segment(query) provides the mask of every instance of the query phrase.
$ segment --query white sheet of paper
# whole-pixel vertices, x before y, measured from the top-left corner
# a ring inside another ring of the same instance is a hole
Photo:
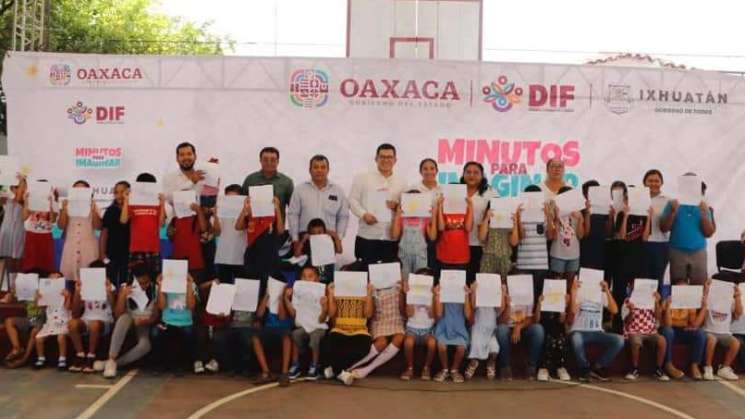
[[[658,285],[658,281],[649,279],[634,279],[634,286],[630,300],[637,308],[644,309],[654,309],[655,303],[653,294],[657,291]]]
[[[408,282],[409,290],[406,296],[407,305],[420,305],[431,306],[433,299],[433,295],[432,290],[434,282],[434,278],[428,275],[410,274],[408,278]]]
[[[593,214],[605,215],[609,215],[609,209],[612,203],[611,199],[610,188],[608,185],[602,185],[598,186],[589,187],[588,195],[591,205],[591,210]]]
[[[279,306],[286,284],[270,276],[268,280],[267,287],[267,291],[269,295],[269,311],[274,314],[278,314]]]
[[[368,193],[367,201],[368,207],[368,211],[376,218],[379,223],[389,223],[392,219],[392,212],[389,207],[388,209],[387,202],[389,195],[388,191],[384,190],[372,191]]]
[[[220,178],[220,167],[218,163],[206,162],[201,164],[199,169],[205,172],[203,182],[204,185],[213,187],[217,188],[219,184]]]
[[[377,289],[391,288],[401,281],[401,267],[399,262],[392,263],[370,264],[368,267],[370,283]]]
[[[554,199],[554,201],[559,210],[560,216],[565,216],[574,211],[580,211],[585,208],[585,199],[580,189],[573,189],[557,195]]]
[[[0,156],[0,185],[5,186],[11,186],[19,184],[18,176],[20,169],[20,163],[17,157],[13,156],[5,156]]]
[[[678,179],[678,199],[680,205],[689,205],[698,206],[703,199],[702,192],[702,181],[700,177],[696,176],[680,176]]]
[[[432,203],[433,199],[431,193],[403,193],[401,196],[401,206],[404,217],[431,217]]]
[[[508,291],[511,301],[511,306],[532,306],[534,302],[534,296],[533,279],[532,275],[507,275],[507,283]]]
[[[623,209],[624,205],[624,194],[622,189],[613,189],[615,190],[611,190],[612,204],[612,205],[616,212],[617,213]]]
[[[649,188],[645,187],[634,187],[628,189],[628,200],[630,208],[630,214],[640,216],[648,216],[648,212],[651,205],[651,200]]]
[[[522,192],[519,198],[523,206],[523,209],[538,209],[543,210],[545,201],[545,196],[543,192],[540,191],[536,192]]]
[[[310,281],[296,280],[293,285],[293,293],[292,297],[293,303],[297,308],[298,303],[306,304],[307,303],[317,305],[320,303],[320,299],[325,295],[326,287],[323,283]]]
[[[521,222],[526,223],[540,223],[545,221],[545,215],[543,209],[536,209],[530,208],[532,209],[524,209],[521,213],[520,218]]]
[[[455,303],[464,304],[465,302],[466,271],[460,270],[442,270],[440,278],[440,303]]]
[[[566,285],[566,280],[546,279],[543,285],[543,289],[542,293],[543,297],[543,301],[541,305],[541,310],[545,312],[554,312],[563,313],[566,309],[566,296],[567,292]]]
[[[715,280],[713,279],[709,290],[708,301],[708,307],[712,310],[721,313],[731,312],[734,301],[734,284],[725,281]]]
[[[62,293],[65,288],[65,278],[42,278],[39,282],[39,291],[40,297],[38,305],[41,306],[46,306],[54,308],[61,307],[64,303],[64,296]]]
[[[131,291],[129,297],[132,301],[134,301],[137,306],[139,310],[144,310],[147,306],[149,302],[149,298],[143,289],[139,286],[139,282],[135,279],[132,284]]]
[[[367,272],[336,271],[334,274],[334,297],[367,297]]]
[[[585,268],[580,268],[579,278],[580,284],[577,295],[579,300],[597,303],[602,303],[602,289],[600,284],[604,279],[604,272],[605,271]]]
[[[288,259],[287,258],[287,262],[293,265],[301,266],[302,267],[308,260],[308,256],[306,255],[301,255],[299,256],[294,256]]]
[[[183,191],[179,191],[173,192],[173,205],[175,214],[177,218],[184,218],[194,216],[196,213],[192,210],[191,205],[197,202],[196,192],[193,190],[187,190]]]
[[[188,260],[175,260],[165,259],[163,260],[162,275],[162,282],[163,292],[166,293],[185,294],[187,290]]]
[[[236,292],[236,286],[232,284],[213,284],[211,287],[209,297],[206,308],[207,312],[214,315],[226,315],[230,314],[233,302]]]
[[[245,202],[246,196],[242,195],[223,195],[218,197],[217,210],[218,217],[228,219],[237,219],[243,208]]]
[[[444,200],[443,205],[443,212],[446,214],[465,214],[467,211],[466,195],[467,197],[467,185],[463,184],[444,184],[442,187]]]
[[[106,268],[80,268],[81,294],[81,299],[84,301],[107,301],[106,288]]]
[[[671,309],[696,309],[701,308],[703,296],[703,285],[674,285],[671,287],[672,291]]]
[[[311,262],[313,266],[322,266],[336,263],[336,257],[333,238],[326,234],[315,234],[310,236]]]
[[[74,217],[88,217],[91,209],[92,189],[88,188],[70,188],[68,192],[68,202],[67,211],[69,216]]]
[[[34,181],[28,183],[29,202],[28,205],[30,211],[48,212],[50,209],[51,184],[47,182],[42,182]]]
[[[513,228],[513,222],[512,217],[521,202],[520,198],[512,197],[504,197],[500,198],[491,198],[489,208],[491,211],[490,228]]]
[[[159,205],[159,200],[158,195],[161,191],[161,187],[158,183],[144,182],[135,182],[132,187],[129,200],[129,205],[154,206]]]
[[[260,280],[235,278],[236,291],[233,302],[232,307],[233,310],[249,312],[255,312],[257,308],[260,289]]]
[[[498,274],[481,273],[477,273],[475,278],[477,285],[476,289],[475,302],[476,307],[501,307],[502,301],[502,290],[500,278]]]
[[[38,274],[28,274],[18,273],[15,282],[15,293],[17,301],[33,301],[39,286],[39,279]]]
[[[249,196],[251,200],[252,217],[274,217],[274,206],[273,202],[274,194],[274,187],[271,185],[253,186],[249,186]]]

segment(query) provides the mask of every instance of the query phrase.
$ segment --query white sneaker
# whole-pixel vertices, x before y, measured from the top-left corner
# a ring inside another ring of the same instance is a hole
[[[218,362],[214,359],[212,359],[205,365],[205,369],[210,372],[215,373],[219,371],[219,366]]]
[[[336,377],[347,386],[351,386],[354,380],[354,376],[349,372],[348,373],[345,369]]]
[[[102,372],[103,371],[105,367],[106,361],[100,360],[98,360],[94,361],[92,368],[93,366],[94,371],[98,372]]]
[[[117,366],[116,361],[112,360],[113,359],[108,359],[105,363],[104,371],[103,372],[103,376],[106,378],[115,378],[117,374]]]
[[[735,381],[739,379],[739,378],[734,372],[732,368],[728,366],[722,366],[718,369],[717,374],[717,376],[723,379],[731,381]]]
[[[572,380],[570,375],[566,369],[562,367],[557,369],[557,374],[560,380],[563,381],[568,381]]]
[[[540,368],[538,371],[537,376],[537,380],[545,382],[549,380],[549,373],[547,369],[545,368]]]
[[[713,370],[712,366],[704,366],[704,370],[703,379],[709,381],[713,381],[714,379]]]
[[[330,366],[328,367],[326,367],[323,372],[324,377],[329,380],[334,378],[333,368]]]
[[[204,366],[202,362],[203,361],[195,361],[194,364],[194,373],[197,374],[201,374],[205,372]]]

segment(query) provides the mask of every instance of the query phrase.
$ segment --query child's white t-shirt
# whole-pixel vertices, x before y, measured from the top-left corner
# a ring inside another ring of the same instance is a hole
[[[236,219],[232,218],[221,218],[220,219],[221,230],[220,234],[217,238],[216,252],[214,261],[216,264],[235,265],[244,265],[244,255],[247,241],[245,231],[236,230],[235,225]]]
[[[572,324],[570,331],[582,331],[586,332],[597,331],[603,331],[602,325],[603,307],[607,305],[607,298],[603,297],[603,303],[584,301],[580,302],[579,309]]]
[[[563,260],[574,260],[580,258],[580,245],[577,237],[576,230],[578,227],[578,221],[574,218],[570,216],[566,216],[557,221],[557,235],[556,239],[552,241],[551,245],[550,254],[551,257]]]
[[[414,305],[414,315],[407,320],[407,327],[414,329],[431,329],[434,325],[434,319],[430,317],[429,312],[429,307],[426,305]]]
[[[108,301],[83,301],[84,307],[84,311],[81,317],[82,320],[87,321],[101,321],[109,323],[113,321],[112,310]]]
[[[733,334],[744,335],[745,335],[745,314],[742,314],[738,319],[734,320],[733,319],[730,326],[730,330]]]
[[[710,333],[726,335],[731,335],[732,333],[730,329],[732,321],[732,314],[731,309],[729,312],[723,313],[718,312],[708,309],[705,321],[704,328],[705,331]]]

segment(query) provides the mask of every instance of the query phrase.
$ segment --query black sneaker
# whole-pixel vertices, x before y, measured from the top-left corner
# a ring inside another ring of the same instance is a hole
[[[589,371],[585,371],[579,374],[578,381],[583,383],[587,383],[591,382],[590,372]]]
[[[634,368],[628,372],[625,376],[625,379],[630,381],[634,381],[638,379],[639,377],[639,372],[637,368]]]
[[[606,382],[611,380],[603,370],[602,368],[598,367],[594,367],[590,370],[589,374],[590,378],[602,382]]]
[[[290,378],[287,373],[286,375],[284,373],[279,376],[278,381],[279,387],[288,387],[290,384]]]
[[[85,365],[85,356],[81,357],[76,355],[74,355],[71,365],[68,370],[71,372],[76,372],[74,373],[80,372],[82,371]]]

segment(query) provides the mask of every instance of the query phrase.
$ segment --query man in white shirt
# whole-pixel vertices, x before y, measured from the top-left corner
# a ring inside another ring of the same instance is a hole
[[[355,243],[355,257],[365,263],[372,263],[378,261],[394,261],[397,255],[397,243],[390,238],[390,224],[392,217],[392,211],[396,206],[402,192],[406,187],[406,181],[394,175],[393,168],[396,162],[396,149],[392,144],[384,143],[377,148],[375,160],[377,166],[375,170],[356,175],[350,192],[349,201],[352,213],[359,218],[358,232]],[[381,202],[383,194],[385,202]]]
[[[188,142],[183,142],[177,146],[176,151],[177,162],[179,166],[179,170],[169,173],[164,177],[163,184],[163,191],[168,201],[172,202],[173,192],[188,190],[194,190],[199,193],[197,183],[204,179],[205,175],[204,171],[194,169],[195,162],[197,157],[194,145]]]

